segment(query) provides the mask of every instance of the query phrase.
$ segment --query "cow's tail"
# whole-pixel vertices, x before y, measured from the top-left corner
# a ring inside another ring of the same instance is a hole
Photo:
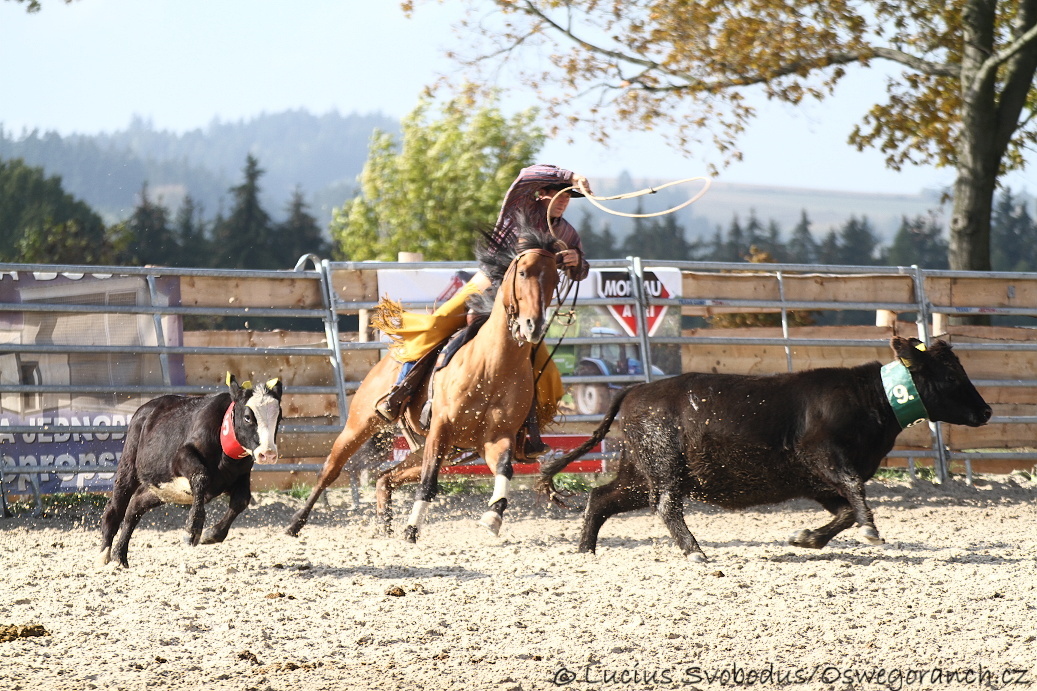
[[[552,458],[545,462],[541,463],[539,477],[535,484],[535,488],[537,492],[546,496],[555,503],[560,503],[561,495],[553,482],[554,476],[560,473],[572,462],[586,453],[605,438],[625,398],[637,385],[627,387],[616,394],[600,425],[584,443],[563,455]]]

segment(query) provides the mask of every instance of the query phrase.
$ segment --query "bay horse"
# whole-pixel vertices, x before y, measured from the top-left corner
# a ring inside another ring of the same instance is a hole
[[[434,374],[434,401],[423,450],[414,507],[402,537],[415,543],[429,504],[438,491],[438,470],[470,451],[482,457],[496,477],[488,509],[478,522],[497,536],[508,501],[517,435],[534,402],[536,383],[531,360],[533,349],[543,338],[549,325],[547,314],[559,281],[556,253],[565,247],[556,238],[524,226],[512,247],[495,245],[488,237],[477,253],[483,270],[491,280],[492,306],[484,324],[473,338],[462,346],[447,365]],[[402,365],[389,354],[373,367],[351,399],[346,425],[336,439],[306,504],[293,516],[286,533],[297,536],[322,492],[339,477],[345,465],[371,437],[396,425],[378,416],[374,405],[392,386]],[[427,398],[428,387],[423,386],[406,406],[400,419],[413,430],[422,429],[418,418]],[[385,500],[387,482],[379,481],[379,509],[388,521],[392,512]],[[400,481],[413,481],[413,471]]]

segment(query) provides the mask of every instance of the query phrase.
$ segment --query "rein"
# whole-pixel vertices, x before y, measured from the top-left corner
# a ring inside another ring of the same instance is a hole
[[[549,257],[555,261],[555,254],[545,249],[537,248],[531,248],[520,252],[513,258],[508,268],[502,281],[502,285],[507,282],[509,275],[511,278],[511,291],[510,300],[506,302],[504,306],[507,316],[507,324],[510,331],[514,323],[518,312],[517,305],[517,275],[516,266],[520,259],[527,255],[534,254],[540,256]]]
[[[502,281],[502,286],[511,275],[511,300],[505,304],[508,328],[511,329],[517,312],[517,276],[515,268],[519,259],[527,254],[535,254],[555,258],[555,254],[547,250],[536,248],[520,252],[512,261]],[[563,292],[561,279],[555,289],[555,295],[558,305],[548,322],[553,322],[558,316],[567,299],[569,293],[575,284],[576,289],[572,301],[572,306],[568,313],[565,328],[566,332],[574,322],[575,306],[579,291],[579,281],[568,281]],[[552,358],[564,339],[564,332],[562,336],[549,354],[549,358]],[[534,389],[543,373],[543,370],[536,376],[534,383]]]

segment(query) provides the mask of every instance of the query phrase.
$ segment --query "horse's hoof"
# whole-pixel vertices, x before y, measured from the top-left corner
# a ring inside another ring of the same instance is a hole
[[[706,563],[708,560],[704,553],[694,551],[687,554],[687,559],[694,563]]]
[[[219,538],[213,534],[208,532],[203,534],[198,544],[216,544],[222,542],[224,538]]]
[[[486,511],[478,522],[479,525],[485,528],[494,536],[499,536],[500,529],[502,525],[502,519],[500,515],[493,511]]]
[[[885,540],[881,538],[876,528],[872,526],[862,526],[859,532],[861,539],[873,545],[878,545],[885,544]]]
[[[416,526],[411,525],[407,525],[404,531],[402,538],[405,541],[412,544],[415,544],[417,540],[418,530]]]
[[[102,550],[98,558],[97,562],[99,566],[103,566],[108,564],[111,560],[111,547]]]

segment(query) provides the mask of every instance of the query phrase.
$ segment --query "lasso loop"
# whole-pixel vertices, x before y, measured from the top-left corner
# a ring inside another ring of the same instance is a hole
[[[575,186],[570,186],[559,191],[566,192],[574,189],[579,192],[595,206],[601,210],[613,215],[630,218],[648,218],[660,216],[676,212],[699,200],[710,188],[712,181],[708,176],[699,176],[672,181],[656,187],[650,187],[632,192],[608,196],[595,196],[587,189],[582,180]],[[683,203],[665,210],[649,213],[630,213],[613,210],[604,206],[599,202],[634,198],[654,193],[673,186],[696,181],[704,182],[703,188]],[[551,209],[558,197],[556,193],[549,203],[547,211],[548,227],[552,235],[555,235],[551,220]]]

